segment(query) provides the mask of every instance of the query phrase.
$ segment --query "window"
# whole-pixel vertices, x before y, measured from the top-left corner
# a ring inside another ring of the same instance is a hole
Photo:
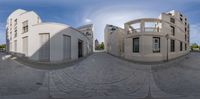
[[[172,53],[173,52],[175,51],[175,40],[171,40],[170,45],[171,43],[171,49],[170,47]]]
[[[160,37],[153,37],[153,52],[156,53],[160,52]]]
[[[182,42],[180,40],[180,51],[184,50],[183,49]]]
[[[180,21],[183,21],[182,17],[180,17]]]
[[[91,36],[91,33],[87,32],[86,31],[86,36]]]
[[[17,27],[15,27],[14,32],[14,37],[17,37]]]
[[[139,51],[139,38],[133,38],[133,51],[134,53],[138,53]]]
[[[185,28],[185,32],[187,32],[187,28]]]
[[[173,26],[171,26],[171,32],[174,37],[175,34],[175,27]]]
[[[187,44],[185,42],[185,50],[187,50]]]
[[[181,13],[180,16],[180,21],[183,21],[183,17],[182,19],[183,15]]]
[[[29,32],[28,31],[28,21],[25,21],[21,24],[23,24],[23,33]]]
[[[14,31],[15,33],[14,37],[17,37],[17,30]]]
[[[187,41],[187,35],[185,33],[185,41]]]
[[[16,27],[17,23],[17,19],[15,19],[14,24]]]
[[[175,23],[175,19],[174,18],[170,18],[170,22],[173,23]]]
[[[183,17],[182,13],[181,15],[180,13],[180,17]]]

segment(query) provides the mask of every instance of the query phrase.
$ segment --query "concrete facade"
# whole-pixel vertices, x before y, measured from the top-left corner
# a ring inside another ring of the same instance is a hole
[[[184,55],[188,53],[190,49],[189,46],[190,41],[189,40],[190,31],[189,24],[186,17],[184,16],[179,12],[172,10],[174,11],[171,11],[166,13],[162,13],[159,17],[160,18],[145,18],[133,20],[125,23],[124,25],[124,29],[114,30],[114,33],[112,29],[117,26],[107,25],[105,29],[105,43],[106,51],[116,56],[121,56],[129,60],[144,62],[151,62],[164,61],[176,58],[180,56]],[[124,51],[120,50],[124,49]]]
[[[146,18],[134,20],[129,22],[125,23],[125,29],[126,33],[125,38],[125,58],[131,60],[142,61],[146,62],[163,61],[173,59],[180,56],[187,54],[189,51],[189,24],[186,17],[184,16],[179,12],[173,10],[169,12],[161,14],[158,19],[152,18]],[[138,52],[134,52],[133,49],[134,44],[133,43],[133,39],[138,37],[139,41],[139,48]]]
[[[48,22],[42,23],[40,17],[34,12],[19,9],[15,11],[8,17],[7,22],[6,28],[7,32],[6,31],[7,39],[6,37],[7,42],[7,46],[9,46],[7,49],[8,52],[27,57],[32,60],[37,61],[54,62],[58,62],[69,61],[77,59],[80,57],[85,56],[92,52],[92,45],[90,41],[93,38],[88,38],[84,33],[68,25],[57,23],[52,23]]]
[[[125,35],[124,29],[121,28],[116,26],[110,25],[106,25],[104,32],[104,38],[105,46],[105,50],[106,52],[116,56],[124,56],[124,33]]]

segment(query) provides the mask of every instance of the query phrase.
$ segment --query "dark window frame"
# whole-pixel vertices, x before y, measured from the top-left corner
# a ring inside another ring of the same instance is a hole
[[[183,51],[183,44],[180,40],[180,51]]]
[[[132,41],[133,45],[132,43],[133,47],[132,45],[132,52],[135,53],[139,53],[140,52],[139,43],[140,45],[139,41],[140,43],[139,39],[140,41],[139,37],[135,37],[137,38],[133,38]],[[135,40],[138,40],[138,42],[137,46],[135,44]],[[134,48],[137,47],[138,47],[139,48]]]
[[[174,26],[170,26],[171,30],[173,36],[175,36],[175,27]]]
[[[175,52],[175,40],[171,39],[170,42],[170,50],[171,52]]]
[[[173,23],[175,23],[175,19],[174,18],[170,18],[170,22]]]
[[[187,44],[185,42],[185,50],[187,50]]]
[[[29,28],[28,24],[28,20],[27,20],[23,22],[22,23],[22,27],[23,33],[24,33],[28,32]]]
[[[160,44],[161,46],[160,41],[160,37],[153,37],[153,53],[160,53],[160,47],[161,49]],[[154,47],[154,39],[158,39],[159,45],[159,50],[156,50],[155,52]]]

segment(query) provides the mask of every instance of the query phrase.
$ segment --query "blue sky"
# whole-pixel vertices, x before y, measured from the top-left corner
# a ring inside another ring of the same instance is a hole
[[[188,17],[191,27],[191,34],[190,38],[192,43],[196,43],[200,44],[200,16],[199,18],[200,12],[200,1],[198,0],[142,0],[1,0],[0,3],[0,44],[5,43],[5,26],[7,18],[14,10],[19,9],[32,10],[36,12],[41,17],[43,22],[57,22],[67,24],[73,27],[77,27],[86,24],[93,23],[95,27],[94,29],[95,35],[95,39],[97,38],[101,43],[104,38],[104,28],[106,24],[111,24],[123,27],[123,23],[127,22],[127,21],[139,18],[150,17],[157,18],[161,12],[167,12],[174,9],[181,12]]]

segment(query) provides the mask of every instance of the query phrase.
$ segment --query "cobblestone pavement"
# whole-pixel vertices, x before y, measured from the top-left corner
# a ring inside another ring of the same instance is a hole
[[[191,53],[184,57],[171,61],[167,63],[162,63],[152,65],[142,64],[138,64],[131,62],[125,61],[105,53],[94,53],[94,54],[72,66],[68,66],[64,69],[50,70],[42,70],[23,65],[13,60],[0,60],[0,99],[200,99],[200,53]],[[4,56],[4,54],[0,54],[0,56]]]

